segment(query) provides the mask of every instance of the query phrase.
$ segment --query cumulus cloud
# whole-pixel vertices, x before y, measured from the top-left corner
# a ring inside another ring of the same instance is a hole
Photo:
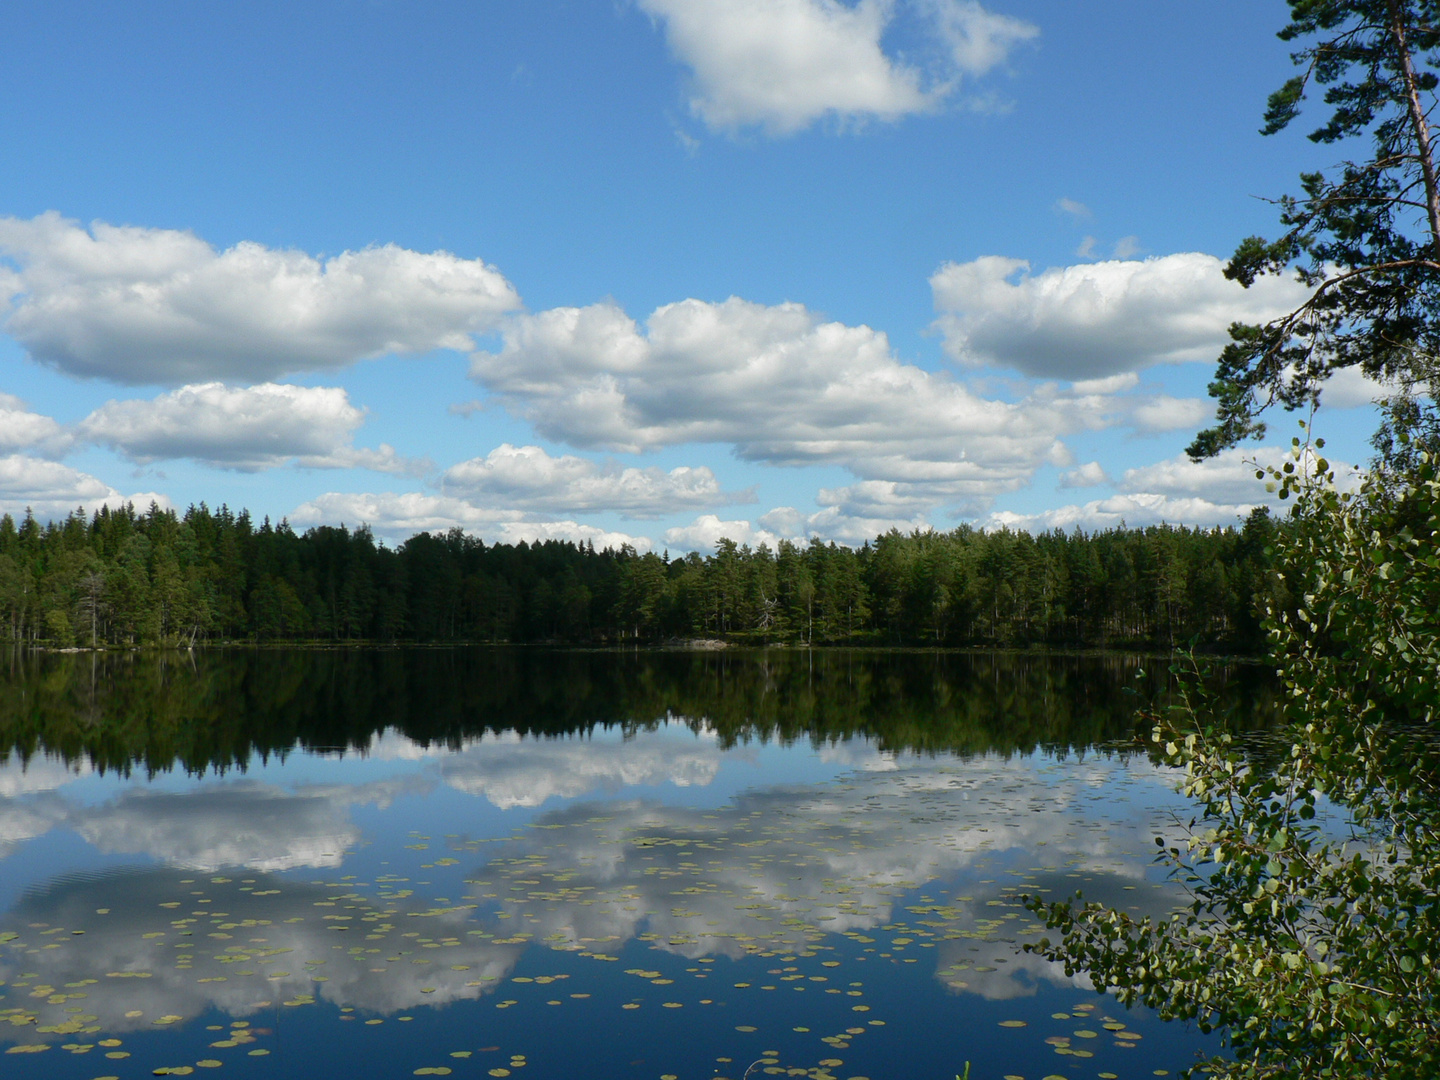
[[[716,514],[703,514],[687,525],[669,529],[664,534],[666,545],[673,549],[712,552],[723,538],[755,548],[763,544],[773,549],[783,540],[802,545],[812,539],[858,546],[894,529],[904,532],[930,529],[927,513],[944,497],[944,485],[900,485],[884,481],[865,481],[839,489],[821,489],[816,498],[819,510],[807,513],[790,506],[775,507],[756,520],[723,520]]]
[[[22,515],[28,508],[41,521],[64,516],[79,507],[92,511],[104,506],[116,508],[130,502],[143,510],[153,502],[164,508],[170,508],[170,500],[162,493],[146,492],[124,495],[97,478],[61,463],[18,454],[0,457],[0,514]]]
[[[688,525],[667,529],[664,535],[666,546],[680,550],[711,551],[716,549],[720,541],[725,539],[754,548],[764,544],[774,549],[783,537],[765,528],[757,528],[748,520],[721,520],[716,514],[703,514]]]
[[[1034,275],[1027,261],[988,255],[967,263],[943,265],[930,279],[946,351],[962,365],[1014,368],[1033,376],[1073,380],[1097,378],[1160,363],[1215,360],[1226,341],[1230,323],[1265,321],[1297,307],[1307,291],[1289,278],[1264,277],[1248,290],[1224,278],[1222,261],[1203,253],[1182,253],[1138,261],[1122,259],[1050,269]]]
[[[1120,527],[1134,528],[1163,524],[1201,526],[1234,526],[1253,509],[1255,504],[1218,504],[1202,498],[1168,496],[1156,493],[1124,493],[1080,505],[1072,504],[1029,515],[1003,511],[992,514],[986,524],[987,529],[1007,528],[1035,533],[1056,529],[1067,531],[1078,527],[1087,531],[1101,531]]]
[[[1060,487],[1065,488],[1091,487],[1110,482],[1109,477],[1098,461],[1090,461],[1073,469],[1067,470],[1060,475]]]
[[[1369,378],[1358,367],[1348,367],[1333,372],[1325,381],[1321,396],[1321,404],[1328,408],[1344,409],[1368,406],[1390,397],[1396,391],[1393,387]]]
[[[986,9],[976,0],[923,0],[917,7],[932,19],[938,35],[947,47],[957,73],[974,76],[983,75],[1006,61],[1014,47],[1039,35],[1038,27],[1013,17],[997,14]]]
[[[926,531],[931,527],[923,512],[907,518],[883,514],[847,513],[843,505],[830,505],[805,518],[805,532],[810,536],[826,540],[832,540],[852,546],[858,546],[894,529],[901,532]],[[827,493],[823,492],[818,500],[823,503]]]
[[[652,544],[649,538],[571,521],[531,521],[520,520],[505,522],[494,531],[497,542],[516,544],[521,542],[536,543],[554,540],[593,545],[597,549],[618,549],[627,545],[641,552],[650,551]]]
[[[1122,489],[1129,492],[1158,493],[1169,497],[1186,498],[1194,497],[1217,503],[1254,505],[1268,500],[1263,481],[1256,478],[1257,468],[1278,467],[1287,457],[1285,451],[1272,447],[1228,449],[1215,457],[1196,462],[1183,454],[1146,466],[1127,469],[1119,482]]]
[[[729,443],[743,460],[779,465],[840,465],[862,479],[945,486],[944,496],[980,501],[1024,484],[1039,464],[1066,454],[1059,440],[1066,433],[1103,427],[1112,422],[1113,403],[1103,394],[1075,394],[1048,384],[1016,403],[984,398],[951,377],[898,362],[884,332],[822,320],[799,303],[765,306],[734,298],[719,304],[690,299],[661,307],[641,327],[612,302],[517,317],[507,328],[500,352],[474,354],[471,374],[546,437],[573,445],[633,452],[694,442]]]
[[[394,493],[361,493],[327,492],[302,504],[287,517],[289,521],[298,526],[368,524],[380,535],[406,537],[417,532],[445,531],[455,526],[479,534],[489,533],[500,521],[501,512],[493,509],[481,509],[459,498],[414,492]]]
[[[219,378],[266,380],[287,372],[337,368],[368,356],[473,348],[472,334],[492,330],[502,315],[520,306],[515,289],[494,267],[445,252],[421,253],[391,245],[341,253],[324,261],[304,252],[272,249],[250,241],[219,252],[192,232],[94,223],[89,229],[52,211],[32,219],[0,218],[0,300],[10,303],[3,327],[37,359],[74,375],[100,377],[123,383],[175,384]]]
[[[1161,432],[1179,430],[1194,431],[1213,418],[1216,403],[1208,399],[1193,398],[1179,399],[1162,393],[1138,403],[1130,413],[1130,418],[1136,428],[1146,432]]]
[[[266,383],[240,389],[212,382],[184,386],[149,400],[110,401],[81,421],[76,430],[87,440],[112,447],[132,461],[147,463],[164,459],[187,458],[218,467],[252,472],[294,461],[304,466],[324,468],[362,467],[387,472],[422,473],[427,465],[400,458],[389,445],[373,451],[350,446],[353,432],[363,423],[366,411],[351,404],[344,388],[312,387]]]
[[[655,467],[641,468],[602,464],[572,455],[552,456],[539,446],[515,447],[507,442],[485,456],[454,465],[441,476],[441,489],[448,494],[458,494],[474,502],[526,510],[568,513],[608,510],[639,518],[657,517],[677,510],[745,499],[748,494],[734,495],[723,492],[713,472],[707,467],[678,467],[668,471]]]
[[[1021,529],[1032,532],[1079,527],[1088,530],[1168,524],[1211,527],[1236,525],[1257,506],[1268,505],[1277,508],[1283,505],[1256,477],[1257,468],[1278,466],[1288,456],[1284,450],[1272,447],[1226,450],[1214,458],[1195,462],[1184,454],[1149,465],[1126,470],[1117,484],[1121,492],[1106,498],[1063,506],[1028,515],[1002,511],[989,515],[986,527]],[[1347,463],[1332,461],[1340,485],[1354,484],[1357,474]]]
[[[928,74],[887,54],[881,41],[896,12],[895,0],[862,0],[851,6],[834,0],[638,0],[642,9],[663,22],[670,51],[694,73],[693,113],[712,129],[733,130],[756,125],[773,135],[791,134],[827,117],[841,120],[892,119],[937,108],[956,88],[963,76],[979,76],[1002,63],[1015,45],[1039,33],[1031,24],[987,11],[975,0],[915,0],[909,6],[927,23],[930,39],[945,57],[936,71]]]
[[[755,547],[764,544],[774,549],[783,540],[802,545],[814,539],[858,546],[894,529],[905,533],[931,529],[928,514],[954,494],[947,484],[901,484],[889,481],[862,481],[840,488],[821,488],[815,499],[820,509],[809,513],[790,506],[774,507],[752,522],[748,520],[723,520],[714,514],[701,515],[688,525],[666,530],[665,541],[672,548],[708,552],[716,549],[721,538]]]
[[[0,393],[0,450],[28,450],[40,453],[60,453],[69,448],[74,439],[60,424],[50,417],[31,412],[22,400],[12,395]]]
[[[458,528],[496,542],[511,543],[556,540],[593,544],[597,549],[618,548],[628,544],[643,552],[651,547],[649,538],[570,521],[527,520],[525,512],[517,509],[479,507],[466,500],[452,496],[417,493],[359,493],[327,492],[302,504],[287,517],[292,524],[303,526],[368,524],[377,535],[402,540],[418,532],[435,532]]]

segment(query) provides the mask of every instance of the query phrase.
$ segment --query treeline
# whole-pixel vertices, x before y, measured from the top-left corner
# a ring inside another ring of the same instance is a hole
[[[1259,612],[1265,601],[1286,602],[1265,553],[1279,524],[1259,510],[1238,530],[1162,526],[1091,533],[984,531],[889,533],[857,549],[816,541],[752,549],[723,540],[714,555],[678,557],[557,541],[489,545],[456,529],[444,534],[419,533],[395,548],[378,543],[367,528],[325,527],[304,531],[201,504],[186,511],[105,509],[48,523],[0,517],[0,641],[33,645],[97,647],[230,641],[632,643],[701,638],[747,643],[834,643],[1102,647],[1171,644],[1199,639],[1203,646],[1249,652],[1262,645]]]

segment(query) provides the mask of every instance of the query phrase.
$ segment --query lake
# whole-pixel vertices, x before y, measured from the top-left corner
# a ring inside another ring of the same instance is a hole
[[[477,648],[6,656],[0,685],[0,1046],[6,1080],[193,1075],[274,1078],[441,1076],[681,1080],[790,1075],[823,1078],[953,1077],[970,1061],[972,1080],[1175,1076],[1219,1040],[1116,1003],[1021,948],[1043,932],[1018,897],[1084,895],[1139,912],[1165,913],[1184,897],[1153,863],[1154,837],[1177,838],[1190,810],[1134,737],[1136,703],[1166,690],[1138,658],[853,651],[599,652]],[[1264,712],[1270,691],[1261,671],[1228,671],[1222,688],[1243,718]]]

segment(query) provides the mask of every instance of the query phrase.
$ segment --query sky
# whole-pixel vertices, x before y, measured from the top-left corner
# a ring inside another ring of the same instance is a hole
[[[1291,74],[1281,0],[1067,4],[1029,0],[328,0],[93,3],[15,0],[0,13],[0,392],[0,512],[49,518],[100,505],[227,506],[304,527],[365,524],[387,542],[457,526],[490,542],[556,538],[675,552],[813,538],[857,545],[887,530],[1234,524],[1266,497],[1251,462],[1273,461],[1296,432],[1294,416],[1274,415],[1269,438],[1197,466],[1182,451],[1214,413],[1205,391],[1230,322],[1273,318],[1304,295],[1292,280],[1265,278],[1248,291],[1222,277],[1223,262],[1245,235],[1276,233],[1275,198],[1337,153],[1306,141],[1304,123],[1271,138],[1257,134],[1266,96]],[[1375,387],[1333,379],[1315,423],[1337,460],[1365,461]]]

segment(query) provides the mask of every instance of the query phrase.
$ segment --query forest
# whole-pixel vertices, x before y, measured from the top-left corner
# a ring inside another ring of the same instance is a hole
[[[604,549],[562,541],[492,545],[461,532],[419,533],[393,548],[377,541],[368,529],[324,526],[304,531],[203,504],[185,510],[108,508],[42,524],[32,516],[0,518],[0,641],[31,646],[97,648],[237,642],[476,642],[612,644],[704,639],[739,643],[1103,647],[1172,646],[1180,642],[1239,654],[1263,648],[1262,611],[1287,605],[1283,581],[1269,569],[1267,550],[1283,524],[1259,509],[1239,528],[1212,529],[1160,526],[1089,533],[984,531],[964,526],[949,532],[890,532],[856,549],[819,541],[752,548],[723,540],[711,556]]]

